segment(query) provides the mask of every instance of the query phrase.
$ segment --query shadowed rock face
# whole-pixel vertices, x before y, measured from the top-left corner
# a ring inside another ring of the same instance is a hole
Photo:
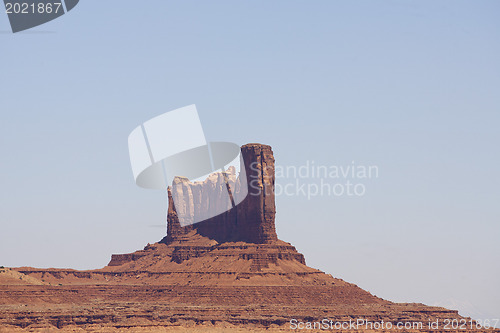
[[[183,237],[194,230],[201,235],[215,240],[220,243],[240,241],[259,244],[268,244],[277,241],[275,226],[274,167],[274,159],[272,150],[270,146],[259,144],[248,144],[241,147],[241,153],[244,170],[239,177],[236,177],[234,167],[230,167],[225,173],[219,172],[212,174],[202,183],[192,183],[179,177],[174,180],[174,187],[180,189],[173,194],[180,197],[175,206],[171,189],[168,197],[169,203],[167,217],[167,236],[160,242],[169,244]],[[196,216],[209,212],[214,203],[219,204],[224,200],[209,202],[208,198],[218,198],[229,190],[232,200],[243,197],[246,193],[244,180],[248,183],[248,195],[240,203],[221,214],[198,223],[185,226],[180,225],[188,223]],[[181,224],[179,215],[188,220]]]

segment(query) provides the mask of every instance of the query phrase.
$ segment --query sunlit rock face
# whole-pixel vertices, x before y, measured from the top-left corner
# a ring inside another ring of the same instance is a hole
[[[167,235],[162,242],[169,244],[195,230],[198,234],[215,240],[219,242],[238,241],[260,244],[272,243],[277,240],[275,227],[274,166],[274,159],[272,150],[270,146],[259,144],[248,144],[241,147],[242,165],[242,172],[237,176],[235,168],[231,166],[224,172],[213,173],[202,182],[191,182],[187,179],[182,177],[176,177],[169,191],[169,204],[167,216]],[[216,212],[223,212],[214,217],[203,220],[202,216],[214,216]],[[197,220],[202,220],[202,222],[192,224]],[[233,208],[232,203],[238,203]]]

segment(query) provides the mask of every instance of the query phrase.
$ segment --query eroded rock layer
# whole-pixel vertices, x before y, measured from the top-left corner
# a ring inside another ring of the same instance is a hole
[[[0,331],[55,329],[105,332],[117,330],[159,332],[175,326],[204,328],[239,327],[254,331],[258,328],[290,330],[290,321],[309,322],[326,319],[342,322],[360,319],[374,322],[407,323],[422,323],[423,329],[405,329],[400,332],[464,332],[460,329],[444,330],[445,320],[466,320],[455,311],[418,304],[399,304],[384,300],[352,284],[307,266],[303,255],[290,244],[278,239],[275,231],[274,174],[274,160],[271,147],[258,144],[249,144],[241,148],[245,178],[236,176],[234,169],[210,175],[205,182],[194,184],[181,179],[183,200],[175,205],[170,194],[169,199],[167,236],[160,241],[134,253],[113,255],[109,264],[102,269],[83,271],[68,269],[40,269],[25,267],[13,269],[0,269]],[[200,191],[207,185],[211,194],[216,196],[228,187],[236,197],[242,193],[242,180],[248,183],[248,195],[239,204],[225,212],[202,222],[182,227],[177,211],[193,216],[211,210]],[[337,332],[380,332],[381,330],[352,329],[348,327]],[[426,325],[430,322],[440,321],[439,328],[429,329]],[[479,332],[484,330],[469,328],[467,332]]]

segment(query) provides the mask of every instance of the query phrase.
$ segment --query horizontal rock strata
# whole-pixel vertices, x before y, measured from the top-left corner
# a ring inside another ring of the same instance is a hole
[[[440,328],[422,330],[428,332],[461,332],[465,330],[444,330],[444,320],[466,320],[455,311],[418,304],[399,304],[384,300],[352,284],[307,266],[303,255],[292,245],[277,238],[275,227],[274,179],[274,158],[270,146],[250,144],[241,147],[242,171],[238,176],[234,168],[210,175],[203,183],[192,183],[178,177],[173,184],[181,186],[181,191],[169,195],[169,205],[167,217],[167,234],[160,242],[148,245],[142,250],[127,254],[114,254],[107,266],[101,269],[82,271],[67,269],[39,269],[27,267],[12,269],[0,269],[0,331],[55,329],[107,331],[117,329],[153,331],[175,326],[190,327],[212,327],[276,328],[289,329],[291,320],[310,322],[326,319],[343,322],[361,318],[368,321],[398,323],[440,321]],[[216,216],[198,223],[182,226],[179,216],[196,219],[201,214],[212,213],[222,207],[212,208],[202,192],[208,191],[210,197],[216,197],[228,189],[235,206]],[[381,332],[381,330],[343,329],[342,332]],[[244,183],[248,183],[248,195],[244,198]],[[178,195],[182,198],[174,204],[173,195]],[[484,332],[484,330],[467,329],[466,332]],[[417,332],[421,330],[408,329],[403,332]]]

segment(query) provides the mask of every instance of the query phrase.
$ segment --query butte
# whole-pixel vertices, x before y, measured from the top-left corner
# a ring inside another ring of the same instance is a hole
[[[306,265],[305,257],[289,243],[278,239],[275,228],[274,157],[270,146],[259,144],[247,144],[240,148],[247,180],[250,185],[249,193],[241,203],[219,215],[195,224],[181,226],[179,215],[197,215],[199,209],[210,210],[210,205],[200,193],[204,191],[216,195],[230,187],[239,190],[242,181],[237,178],[233,168],[211,175],[202,183],[190,183],[178,177],[174,182],[183,186],[182,200],[176,201],[177,208],[170,191],[167,221],[167,235],[160,241],[133,253],[113,255],[108,265],[101,269],[82,271],[68,269],[0,268],[0,331],[10,332],[45,329],[49,330],[111,332],[123,330],[129,332],[160,332],[185,328],[201,332],[257,331],[261,330],[292,331],[302,325],[318,323],[326,319],[329,324],[363,321],[372,325],[383,322],[399,332],[465,332],[460,329],[445,329],[446,320],[466,324],[467,332],[480,331],[472,319],[461,317],[456,311],[414,303],[394,303],[375,296],[353,284],[349,283]],[[329,331],[346,332],[373,332],[392,331],[370,326],[347,326],[333,327]],[[428,323],[437,321],[440,328],[429,328]],[[407,329],[396,329],[398,323],[408,324]],[[488,332],[500,332],[489,328]]]

